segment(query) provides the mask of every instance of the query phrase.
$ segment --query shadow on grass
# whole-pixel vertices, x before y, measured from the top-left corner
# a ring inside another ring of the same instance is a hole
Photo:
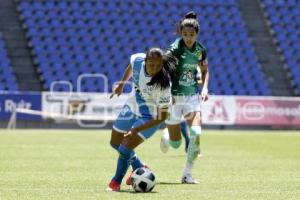
[[[155,184],[159,185],[183,185],[181,183],[177,182],[159,182]]]
[[[158,192],[157,191],[153,191],[145,193],[141,192],[136,192],[132,190],[128,189],[124,190],[121,190],[118,192],[123,193],[136,194],[136,195],[139,194],[157,194]]]
[[[122,189],[118,192],[122,193],[137,194],[156,194],[160,192],[155,191],[155,187],[154,190],[154,191],[149,192],[145,193],[139,192],[135,192],[134,190],[130,189]],[[181,183],[177,182],[157,182],[156,185],[182,185]]]

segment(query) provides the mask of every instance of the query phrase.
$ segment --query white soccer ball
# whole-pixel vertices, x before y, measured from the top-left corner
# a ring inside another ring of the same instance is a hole
[[[144,167],[143,167],[136,169],[132,174],[131,179],[132,177],[132,186],[135,192],[151,192],[153,189],[155,185],[155,176],[153,172],[149,169]]]

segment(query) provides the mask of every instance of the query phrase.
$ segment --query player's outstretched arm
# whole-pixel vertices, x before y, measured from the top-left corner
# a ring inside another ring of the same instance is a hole
[[[208,99],[208,87],[209,75],[208,64],[207,60],[205,60],[199,64],[199,66],[201,71],[202,83],[203,85],[201,95],[203,101],[209,100]]]
[[[125,71],[121,80],[122,81],[120,81],[116,84],[114,86],[112,90],[112,93],[110,97],[111,98],[115,95],[119,96],[120,95],[121,95],[123,91],[124,85],[130,78],[132,75],[132,67],[130,63],[125,70]]]

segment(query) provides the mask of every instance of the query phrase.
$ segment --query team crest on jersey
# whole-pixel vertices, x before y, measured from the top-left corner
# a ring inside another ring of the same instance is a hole
[[[179,81],[179,85],[187,86],[191,86],[195,84],[195,78],[193,74],[192,70],[188,70],[184,72],[182,76],[181,76]]]

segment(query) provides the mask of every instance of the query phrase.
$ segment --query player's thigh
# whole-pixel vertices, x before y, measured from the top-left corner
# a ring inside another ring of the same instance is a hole
[[[133,135],[132,135],[124,137],[123,141],[122,142],[123,145],[130,149],[134,149],[142,143],[144,142],[144,139],[139,136],[141,135],[135,134]]]
[[[168,132],[169,132],[169,136],[170,140],[175,141],[177,141],[181,139],[181,133],[180,124],[167,124]]]
[[[111,136],[110,144],[115,145],[120,145],[122,142],[124,138],[124,133],[119,132],[114,129],[112,129]]]
[[[124,106],[122,110],[115,121],[113,125],[111,136],[111,144],[119,145],[122,141],[124,137],[124,133],[125,135],[132,127],[132,126],[137,119],[136,115],[133,113],[132,112],[129,106],[125,105]]]
[[[186,120],[189,126],[192,126],[201,125],[201,100],[198,95],[192,95],[194,96],[190,96],[186,97],[185,101],[185,105],[183,109],[183,113],[184,117]]]
[[[161,122],[160,124],[153,126],[149,128],[138,133],[137,135],[144,140],[146,140],[154,135],[161,125]],[[146,123],[151,120],[153,119],[151,118],[147,118],[149,117],[144,118],[142,117],[140,118],[134,123],[132,127],[134,127],[132,128],[138,127]]]
[[[138,133],[137,134],[124,137],[122,144],[126,146],[126,147],[130,149],[134,149],[146,140],[148,139],[155,134],[155,133],[159,128],[161,124],[158,124],[158,125],[151,127]],[[152,120],[149,118],[141,118],[135,122],[132,127],[137,127],[142,125],[146,123],[150,120]]]
[[[166,121],[164,122],[168,125],[175,125],[180,124],[181,120],[182,120],[184,103],[184,99],[180,96],[174,96],[175,102],[175,104],[170,107],[169,111],[169,115]]]
[[[201,112],[199,111],[195,111],[197,112],[192,112],[187,114],[184,116],[187,122],[190,127],[193,126],[200,126],[201,124]]]

